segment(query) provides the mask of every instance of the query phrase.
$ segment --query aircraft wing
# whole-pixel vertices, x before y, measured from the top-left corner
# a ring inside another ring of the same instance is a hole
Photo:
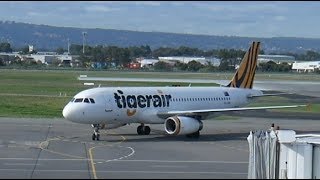
[[[213,109],[195,110],[191,110],[175,111],[171,111],[158,113],[158,115],[164,117],[164,116],[173,115],[192,115],[206,113],[220,112],[237,111],[255,110],[275,109],[288,108],[301,107],[305,107],[308,105],[290,105],[288,106],[274,106],[256,107],[251,107],[233,108]]]
[[[246,97],[251,98],[262,97],[267,96],[273,96],[286,95],[294,94],[289,92],[288,93],[284,92],[286,93],[279,93],[269,94],[255,95],[250,95]]]

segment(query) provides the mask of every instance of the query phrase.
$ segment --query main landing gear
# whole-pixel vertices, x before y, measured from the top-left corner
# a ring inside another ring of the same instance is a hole
[[[144,126],[143,122],[142,124],[137,127],[137,131],[138,135],[149,135],[151,131],[150,127],[148,126]]]
[[[99,128],[100,130],[100,124],[92,124],[92,126],[94,129],[94,133],[92,135],[92,140],[96,140],[99,141],[100,139]]]

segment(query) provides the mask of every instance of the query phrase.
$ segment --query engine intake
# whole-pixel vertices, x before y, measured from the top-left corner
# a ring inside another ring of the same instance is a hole
[[[190,117],[180,116],[175,116],[171,117],[168,117],[165,122],[164,124],[166,133],[170,135],[181,135],[190,134],[199,131],[203,128],[203,125],[201,121]]]

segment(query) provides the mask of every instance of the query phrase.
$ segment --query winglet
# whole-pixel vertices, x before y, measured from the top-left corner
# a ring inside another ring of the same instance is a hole
[[[251,46],[244,56],[240,64],[240,65],[235,74],[230,82],[227,86],[228,87],[241,88],[245,88],[252,89],[255,72],[257,65],[257,59],[259,51],[260,43],[261,42],[253,42]]]
[[[308,103],[306,107],[307,111],[311,111],[311,107],[312,109],[311,104],[312,103]]]

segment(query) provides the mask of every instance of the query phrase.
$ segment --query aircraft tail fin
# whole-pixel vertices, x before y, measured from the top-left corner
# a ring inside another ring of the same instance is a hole
[[[252,89],[255,73],[255,72],[257,65],[257,60],[259,51],[260,43],[261,42],[253,42],[249,49],[244,56],[241,62],[239,67],[233,77],[229,84],[228,83],[227,87],[242,88]]]

